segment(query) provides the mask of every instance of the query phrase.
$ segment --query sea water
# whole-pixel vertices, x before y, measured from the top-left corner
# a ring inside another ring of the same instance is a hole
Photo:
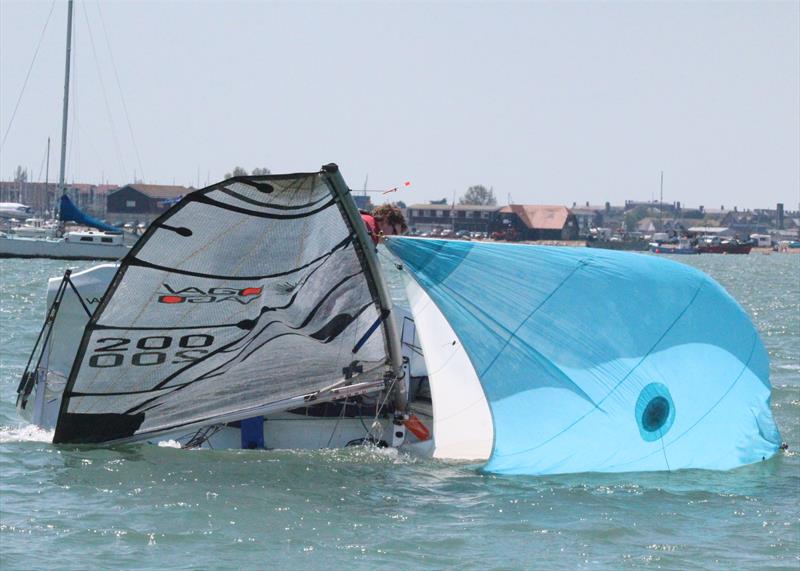
[[[415,458],[389,450],[354,449],[311,451],[206,451],[147,445],[103,448],[50,445],[52,434],[24,424],[14,408],[16,386],[44,317],[46,280],[69,267],[87,268],[89,263],[30,260],[0,260],[0,569],[325,569],[613,569],[799,569],[800,560],[800,255],[753,254],[746,256],[709,255],[677,258],[712,275],[741,303],[756,324],[770,356],[774,415],[790,450],[770,460],[728,472],[682,471],[667,473],[584,474],[542,477],[511,477],[482,474],[470,466]]]

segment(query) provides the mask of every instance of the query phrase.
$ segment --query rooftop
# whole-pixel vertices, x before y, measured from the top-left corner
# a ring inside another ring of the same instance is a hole
[[[540,205],[519,205],[516,204],[503,207],[499,212],[502,214],[507,214],[511,213],[516,214],[525,225],[531,229],[548,229],[559,230],[563,229],[570,214],[570,210],[564,206]]]
[[[424,204],[413,204],[408,206],[407,209],[424,210],[450,210],[473,211],[489,211],[493,212],[498,210],[499,206],[456,204],[458,205],[446,204],[432,204],[426,203]]]
[[[115,190],[114,192],[123,188],[131,188],[152,198],[162,199],[173,198],[187,194],[195,190],[193,187],[176,186],[168,185],[134,184],[129,184]]]

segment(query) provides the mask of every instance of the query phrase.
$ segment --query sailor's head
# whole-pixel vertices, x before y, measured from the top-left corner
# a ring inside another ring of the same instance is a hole
[[[404,233],[407,229],[407,225],[401,209],[393,204],[384,204],[376,208],[372,213],[379,231],[382,235],[399,235]]]

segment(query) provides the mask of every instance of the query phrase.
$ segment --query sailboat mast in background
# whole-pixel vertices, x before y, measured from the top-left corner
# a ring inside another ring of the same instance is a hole
[[[72,16],[73,12],[73,0],[68,0],[68,6],[67,29],[66,52],[65,77],[63,105],[62,126],[61,155],[60,164],[59,187],[62,195],[65,191],[65,177],[66,155],[67,131],[69,96],[70,63],[71,57]]]

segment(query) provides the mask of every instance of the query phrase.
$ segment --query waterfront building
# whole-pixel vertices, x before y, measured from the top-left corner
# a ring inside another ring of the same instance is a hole
[[[137,184],[129,184],[110,192],[107,197],[107,210],[106,217],[112,224],[123,224],[127,223],[148,225],[179,198],[195,190],[193,187],[165,185]]]
[[[499,209],[499,218],[496,230],[500,231],[515,230],[519,240],[575,240],[578,236],[578,223],[575,215],[566,206],[540,205],[528,205],[512,204]]]
[[[52,215],[60,194],[58,184],[54,182],[0,181],[0,202],[16,202],[30,206],[38,216]],[[65,187],[65,191],[79,208],[90,215],[101,218],[105,218],[106,208],[106,195],[111,191],[118,189],[118,185],[99,185],[83,183],[67,183]]]
[[[412,204],[407,209],[407,223],[410,229],[422,232],[430,232],[434,230],[442,230],[449,229],[455,232],[462,230],[470,232],[489,232],[492,225],[496,220],[499,207],[495,206],[473,205],[419,204]]]
[[[681,234],[686,232],[687,228],[686,222],[680,219],[662,219],[651,217],[645,217],[636,224],[636,231],[645,234],[651,234],[655,232],[661,232]]]
[[[574,201],[571,210],[576,218],[580,235],[585,236],[589,236],[591,228],[599,228],[604,226],[604,214],[611,209],[608,202],[605,206],[591,205],[587,201],[584,206],[577,206]]]

